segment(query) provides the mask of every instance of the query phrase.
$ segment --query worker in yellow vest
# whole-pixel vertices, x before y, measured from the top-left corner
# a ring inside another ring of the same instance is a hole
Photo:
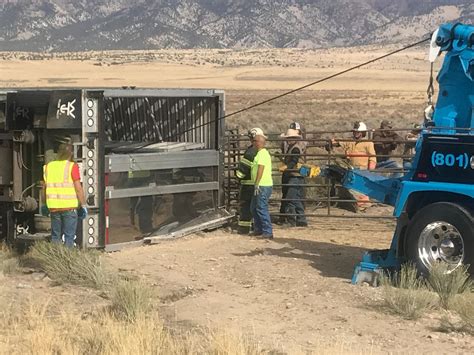
[[[78,219],[84,219],[87,215],[87,209],[82,185],[80,179],[80,173],[78,165],[72,161],[73,153],[73,146],[71,138],[67,137],[61,140],[58,150],[56,160],[50,162],[44,166],[44,182],[43,195],[46,205],[42,206],[41,211],[42,215],[50,215],[51,219],[51,238],[53,243],[61,243],[63,234],[66,247],[74,247],[74,239],[77,227]]]
[[[257,134],[263,135],[262,129],[258,128],[253,128],[247,132],[250,140],[250,147],[249,145],[239,163],[236,173],[236,175],[240,182],[239,197],[239,210],[238,233],[244,235],[249,235],[252,225],[251,203],[254,193],[254,182],[251,177],[251,170],[254,159],[258,152],[257,148],[254,146],[253,142]]]

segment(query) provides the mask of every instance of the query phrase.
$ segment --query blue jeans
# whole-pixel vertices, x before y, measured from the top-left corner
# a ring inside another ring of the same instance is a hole
[[[388,177],[393,178],[397,178],[403,176],[401,172],[402,166],[398,163],[395,161],[389,159],[389,160],[382,161],[377,163],[376,165],[376,169],[387,169],[392,170]]]
[[[261,233],[264,235],[269,236],[273,235],[271,220],[269,212],[269,199],[272,193],[272,187],[260,186],[260,192],[258,195],[254,195],[251,202],[251,208],[252,214],[254,221],[254,232],[259,234]]]
[[[286,217],[289,223],[293,225],[302,225],[307,224],[304,208],[304,203],[300,200],[304,199],[304,188],[305,182],[304,178],[300,177],[290,177],[288,182],[289,186],[286,196],[287,201],[286,202],[286,208],[285,213],[291,215]]]
[[[75,210],[68,210],[70,211],[55,212],[51,212],[51,238],[53,243],[62,243],[62,236],[64,235],[65,246],[72,248],[74,247],[74,238],[76,234],[78,220],[77,211]]]

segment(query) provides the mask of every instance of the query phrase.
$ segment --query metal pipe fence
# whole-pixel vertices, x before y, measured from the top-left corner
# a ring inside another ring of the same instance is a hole
[[[282,188],[296,186],[281,181],[282,174],[278,168],[284,158],[296,155],[282,152],[282,145],[285,139],[278,133],[268,133],[267,147],[272,157],[273,166],[272,173],[274,183],[272,196],[269,202],[272,218],[283,216],[290,217],[296,215],[280,212],[281,202],[298,201],[304,204],[306,217],[369,218],[392,218],[392,208],[382,208],[383,205],[375,201],[363,201],[368,207],[362,214],[357,207],[359,200],[349,191],[344,188],[339,182],[328,177],[320,176],[313,178],[305,178],[304,188],[304,197],[299,199],[288,199],[283,197]],[[322,167],[336,165],[349,167],[349,159],[346,153],[331,143],[333,138],[338,142],[357,142],[352,136],[352,130],[333,130],[331,131],[320,131],[306,132],[300,140],[306,143],[306,151],[302,158],[306,164]],[[413,156],[416,136],[420,131],[413,128],[375,130],[381,132],[393,132],[399,135],[394,139],[373,139],[375,131],[369,131],[364,141],[376,143],[394,144],[397,148],[387,154],[378,154],[372,155],[379,161],[390,161],[394,167],[385,167],[378,165],[372,172],[386,176],[401,176],[409,170],[409,163]],[[224,192],[226,207],[230,210],[238,211],[239,193],[240,184],[236,174],[239,162],[251,143],[248,137],[237,129],[226,131],[224,169],[225,169]],[[406,138],[411,135],[410,139]]]

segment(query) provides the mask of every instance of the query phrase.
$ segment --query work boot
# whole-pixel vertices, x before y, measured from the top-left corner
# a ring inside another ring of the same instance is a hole
[[[306,222],[296,222],[296,226],[299,227],[308,227],[308,223]]]
[[[250,228],[249,227],[245,227],[239,226],[238,229],[238,234],[241,235],[248,235],[250,231]]]
[[[250,236],[254,237],[258,237],[262,236],[262,232],[258,232],[254,231],[250,233]]]

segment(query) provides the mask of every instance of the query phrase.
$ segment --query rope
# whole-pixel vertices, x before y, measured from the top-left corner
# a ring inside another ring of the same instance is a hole
[[[434,63],[431,63],[431,67],[430,74],[429,84],[427,89],[428,105],[432,105],[433,103],[432,98],[434,94]]]
[[[294,89],[246,107],[228,114],[209,121],[203,124],[199,125],[178,133],[174,135],[167,138],[168,140],[177,137],[195,129],[206,126],[224,119],[244,112],[268,103],[318,84],[324,82],[373,63],[391,56],[401,52],[412,48],[420,45],[431,40],[431,37],[428,37],[419,41],[393,51],[386,54],[360,64],[354,66],[339,72]]]

